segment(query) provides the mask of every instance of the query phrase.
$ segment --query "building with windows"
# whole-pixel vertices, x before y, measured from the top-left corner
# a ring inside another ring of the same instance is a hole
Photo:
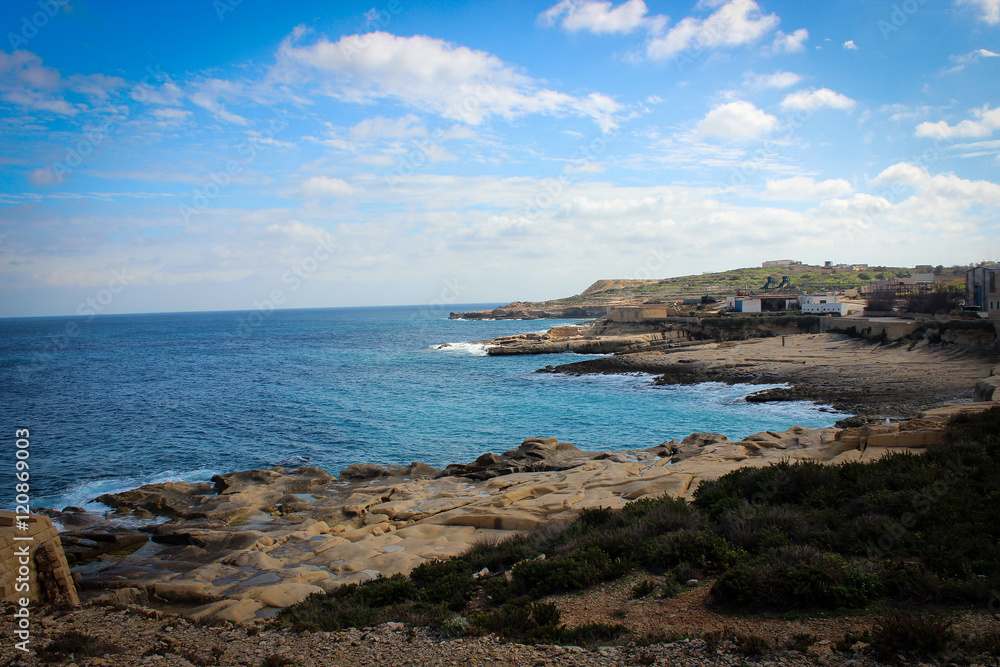
[[[803,314],[832,314],[843,317],[855,313],[863,312],[864,306],[860,304],[842,302],[837,294],[829,294],[827,295],[801,295],[799,298],[800,307]]]
[[[966,308],[977,308],[979,312],[984,313],[991,319],[1000,320],[1000,281],[1000,267],[981,266],[968,270],[966,281]]]

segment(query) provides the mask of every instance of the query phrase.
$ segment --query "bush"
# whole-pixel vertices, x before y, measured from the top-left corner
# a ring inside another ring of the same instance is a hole
[[[905,612],[894,612],[884,617],[876,626],[872,635],[872,646],[877,656],[883,659],[894,660],[900,655],[924,658],[935,656],[942,656],[945,652],[953,649],[957,638],[952,631],[950,622],[932,616]]]
[[[47,645],[36,652],[40,662],[62,662],[71,656],[77,660],[86,657],[96,657],[120,652],[121,648],[102,639],[73,630],[62,633]]]
[[[579,521],[498,542],[477,544],[460,557],[422,564],[408,578],[399,575],[341,587],[329,595],[315,595],[282,611],[278,621],[287,628],[332,630],[378,624],[389,620],[439,627],[467,608],[471,599],[483,600],[488,609],[468,616],[471,629],[512,633],[538,641],[570,636],[546,610],[528,604],[550,593],[578,590],[641,568],[669,576],[661,586],[665,595],[677,592],[677,582],[721,572],[711,592],[717,603],[731,608],[826,609],[862,607],[880,598],[905,603],[988,603],[1000,577],[1000,522],[995,521],[995,509],[1000,503],[1000,407],[980,414],[960,417],[949,428],[943,446],[929,447],[925,455],[893,454],[872,462],[827,466],[811,462],[781,463],[759,468],[742,468],[699,486],[693,503],[667,498],[633,501],[620,510],[600,509],[583,512]],[[496,576],[472,579],[485,566]],[[609,628],[580,631],[596,638]],[[636,588],[636,595],[652,592],[648,584]]]
[[[517,564],[512,570],[513,584],[535,598],[554,593],[582,589],[608,578],[613,574],[622,575],[624,571],[615,567],[607,553],[596,547],[591,547],[568,554],[557,555],[543,560],[534,559]]]
[[[861,560],[849,560],[838,554],[820,551],[811,547],[789,547],[776,550],[730,568],[716,581],[711,590],[712,597],[718,603],[727,607],[745,606],[778,610],[828,608],[856,608],[866,606],[880,595],[883,588],[878,572],[869,562]]]
[[[701,571],[720,571],[738,561],[743,555],[742,551],[723,538],[704,530],[681,530],[670,534],[654,538],[647,542],[641,555],[643,565],[656,570],[665,571],[685,563]]]
[[[640,599],[648,596],[657,590],[657,586],[652,580],[643,580],[634,585],[631,590],[631,597],[634,599]]]

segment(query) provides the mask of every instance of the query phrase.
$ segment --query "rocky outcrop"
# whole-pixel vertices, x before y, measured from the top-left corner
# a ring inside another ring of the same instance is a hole
[[[679,327],[667,327],[641,323],[615,323],[604,320],[583,325],[556,327],[544,333],[529,333],[500,337],[480,342],[486,346],[487,354],[491,356],[554,354],[570,352],[584,354],[604,354],[647,351],[655,349],[665,349],[688,343],[690,337],[684,329]]]
[[[528,302],[515,302],[504,306],[490,310],[463,312],[453,312],[449,314],[449,319],[484,320],[524,320],[547,319],[587,319],[604,317],[607,312],[607,306],[602,304],[561,305],[539,304]]]
[[[506,452],[499,456],[491,453],[484,454],[471,464],[446,466],[444,476],[462,477],[479,481],[516,473],[524,473],[566,470],[579,464],[585,453],[569,443],[559,442],[557,438],[528,438],[517,448]]]
[[[407,466],[383,466],[366,463],[353,463],[341,471],[339,476],[342,480],[361,481],[387,477],[405,477],[424,478],[438,476],[442,471],[418,462],[414,462]]]
[[[418,466],[353,466],[339,481],[314,468],[257,470],[218,476],[211,485],[155,485],[122,495],[121,507],[162,507],[167,521],[144,528],[154,542],[134,555],[120,555],[87,566],[82,585],[87,594],[112,604],[151,601],[184,606],[191,617],[246,621],[293,603],[314,592],[334,590],[338,586],[409,571],[425,561],[460,554],[478,541],[501,539],[525,531],[571,520],[582,510],[601,507],[620,508],[632,500],[668,495],[690,499],[700,483],[744,466],[762,466],[785,460],[808,460],[829,463],[873,459],[893,451],[919,452],[940,441],[948,422],[962,412],[993,407],[985,404],[955,404],[923,413],[914,421],[885,424],[866,424],[848,429],[795,427],[783,432],[764,431],[733,442],[721,434],[698,433],[646,449],[589,453],[556,438],[530,438],[503,454],[488,453],[467,464],[450,466],[434,475]],[[238,498],[245,518],[229,521],[231,506],[212,516],[213,498]],[[67,515],[83,530],[106,529],[75,511]]]
[[[121,493],[102,495],[95,500],[118,510],[122,514],[131,514],[141,518],[162,516],[188,520],[206,519],[229,523],[260,513],[261,508],[273,506],[275,511],[294,494],[305,494],[323,488],[333,477],[318,468],[304,467],[292,470],[276,467],[269,470],[255,470],[214,476],[211,483],[172,482],[146,485],[137,489]]]

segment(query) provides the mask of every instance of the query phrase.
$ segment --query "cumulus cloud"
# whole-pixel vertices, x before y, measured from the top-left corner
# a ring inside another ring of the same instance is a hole
[[[776,54],[795,53],[800,53],[805,51],[805,43],[809,36],[808,30],[804,28],[795,31],[791,34],[787,34],[779,30],[771,45],[771,51]]]
[[[303,77],[315,77],[321,92],[345,101],[363,104],[389,99],[471,125],[479,125],[494,116],[511,119],[531,114],[562,116],[573,114],[591,118],[606,132],[616,126],[615,114],[622,109],[621,105],[606,95],[595,93],[580,97],[541,87],[536,81],[494,55],[426,36],[403,37],[384,32],[345,36],[334,43],[323,37],[310,44],[298,44],[305,31],[298,29],[280,45],[277,64],[271,74],[272,81],[290,85],[301,83]]]
[[[980,138],[989,136],[1000,127],[1000,107],[994,109],[984,106],[984,107],[971,110],[976,120],[968,119],[964,120],[953,126],[946,121],[930,122],[924,122],[917,126],[915,136],[937,139]]]
[[[787,96],[781,103],[782,110],[789,111],[813,111],[825,108],[841,110],[850,110],[856,105],[855,101],[844,95],[827,88],[810,91],[798,91]]]
[[[930,174],[926,168],[909,162],[900,162],[885,169],[874,179],[877,184],[886,185],[899,184],[913,187],[922,195],[960,201],[964,208],[978,203],[985,204],[1000,205],[1000,184],[984,181],[974,181],[958,177],[952,174]]]
[[[857,46],[853,40],[848,40],[843,43],[842,47],[847,50],[858,50]]]
[[[648,8],[643,0],[628,0],[615,8],[611,2],[595,0],[562,0],[540,14],[538,19],[541,24],[550,27],[557,24],[566,31],[571,32],[587,31],[596,34],[627,34],[641,28],[653,32],[659,31],[666,24],[666,16],[647,16]]]
[[[715,106],[699,123],[695,132],[696,137],[711,138],[718,138],[736,141],[748,141],[755,140],[770,133],[778,127],[778,119],[763,111],[750,102],[740,100]]]
[[[797,84],[803,80],[802,76],[791,72],[783,71],[776,71],[770,74],[760,74],[748,73],[744,74],[744,84],[749,88],[753,90],[778,89],[788,88]]]
[[[980,20],[992,25],[1000,24],[1000,0],[955,0],[959,6],[968,5],[978,10],[980,15]]]
[[[757,43],[776,28],[780,20],[775,14],[764,14],[754,0],[700,0],[698,8],[716,8],[714,12],[705,19],[686,17],[672,27],[663,35],[652,39],[647,45],[647,55],[653,59],[667,59],[687,50],[726,47],[735,47]]]
[[[767,179],[766,188],[761,197],[762,199],[786,201],[799,201],[820,200],[846,196],[854,193],[854,188],[846,179],[831,179],[818,182],[811,177],[793,177],[786,179]]]

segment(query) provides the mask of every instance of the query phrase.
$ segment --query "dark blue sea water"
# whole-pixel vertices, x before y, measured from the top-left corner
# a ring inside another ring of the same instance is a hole
[[[13,464],[14,429],[30,428],[33,503],[49,507],[85,504],[100,494],[173,479],[207,479],[214,473],[305,462],[336,472],[352,462],[447,464],[472,460],[485,451],[501,452],[517,446],[527,436],[553,436],[591,450],[644,447],[704,430],[739,437],[766,429],[830,425],[840,416],[802,403],[746,404],[741,397],[758,387],[707,385],[678,388],[651,387],[646,376],[571,377],[533,372],[543,366],[582,359],[580,355],[488,357],[474,344],[438,350],[434,346],[546,329],[561,321],[453,321],[439,308],[395,307],[275,311],[268,313],[193,313],[0,320],[0,421],[5,450]]]

